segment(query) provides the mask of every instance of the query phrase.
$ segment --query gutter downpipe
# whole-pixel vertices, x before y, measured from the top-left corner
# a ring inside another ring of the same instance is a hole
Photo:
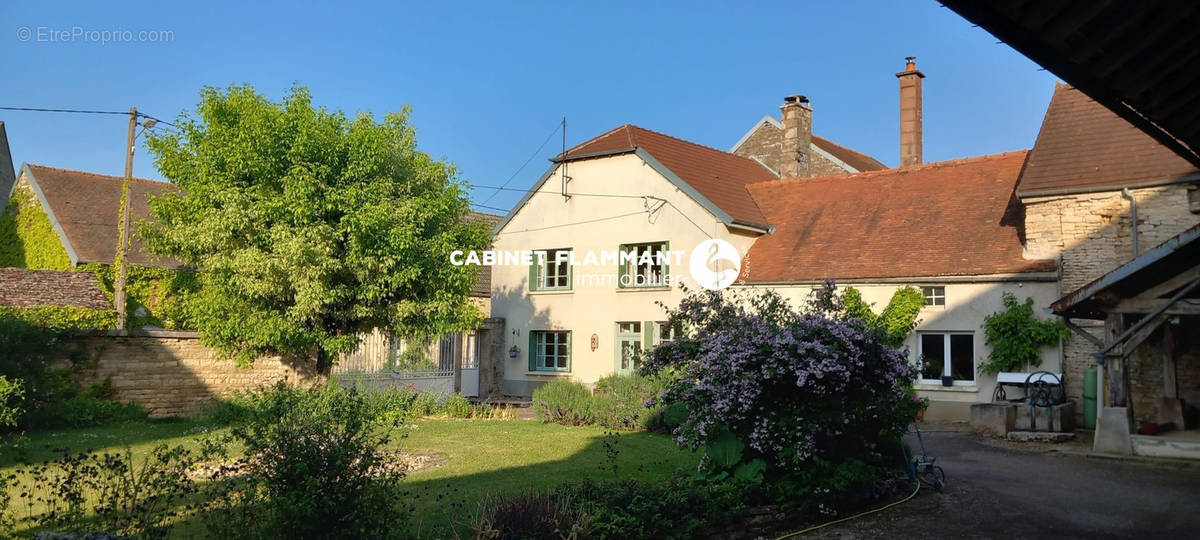
[[[1138,207],[1136,199],[1128,187],[1121,189],[1121,196],[1130,201],[1130,208],[1132,224],[1132,240],[1133,258],[1137,258],[1139,254],[1138,243]]]

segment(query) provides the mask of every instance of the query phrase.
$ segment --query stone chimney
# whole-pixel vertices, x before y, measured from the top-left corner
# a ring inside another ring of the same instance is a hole
[[[778,173],[784,178],[800,178],[810,176],[812,125],[812,110],[807,97],[801,95],[785,96],[784,103],[781,107],[782,115],[782,154]]]
[[[923,160],[923,141],[922,80],[925,76],[915,65],[915,57],[907,57],[905,70],[895,75],[899,79],[900,97],[900,167],[921,164]]]

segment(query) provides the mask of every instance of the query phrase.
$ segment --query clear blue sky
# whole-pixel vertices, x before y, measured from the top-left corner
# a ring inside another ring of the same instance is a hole
[[[925,159],[931,161],[1028,148],[1033,144],[1056,78],[933,0],[792,2],[412,2],[405,5],[320,2],[210,2],[205,8],[169,2],[92,2],[5,1],[0,7],[0,105],[142,111],[168,120],[194,107],[201,86],[248,83],[276,99],[295,82],[309,87],[317,104],[350,112],[369,111],[378,115],[411,104],[421,149],[457,164],[464,177],[477,184],[500,184],[516,171],[565,115],[571,145],[626,122],[726,150],[763,114],[777,115],[783,95],[803,93],[813,101],[814,132],[894,165],[898,162],[897,73],[906,55],[914,55],[925,74]],[[8,131],[14,160],[119,175],[127,120],[121,117],[0,111]],[[85,30],[172,31],[173,41],[116,43],[37,41],[39,28],[71,31],[75,27]],[[558,134],[510,184],[525,189],[542,173],[562,142]],[[134,164],[137,176],[160,178],[143,146]],[[506,191],[488,204],[509,208],[521,194]],[[491,192],[477,191],[477,202]]]

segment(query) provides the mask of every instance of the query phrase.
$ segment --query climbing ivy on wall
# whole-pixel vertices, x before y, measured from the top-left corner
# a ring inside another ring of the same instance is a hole
[[[875,314],[871,308],[862,298],[860,291],[852,287],[847,287],[842,298],[843,308],[848,316],[863,320],[869,328],[875,329],[883,334],[888,345],[894,348],[900,347],[917,324],[917,317],[924,303],[924,297],[919,290],[910,285],[897,290],[881,313]]]
[[[977,367],[981,373],[998,373],[1002,371],[1023,371],[1025,366],[1038,367],[1041,363],[1040,349],[1045,346],[1054,345],[1061,339],[1069,339],[1070,334],[1063,322],[1057,319],[1050,320],[1040,319],[1035,316],[1032,298],[1026,298],[1025,302],[1019,303],[1013,294],[1006,292],[1002,294],[1003,309],[985,317],[984,327],[987,345],[991,347],[988,360]]]
[[[115,310],[104,310],[67,306],[49,306],[27,307],[0,306],[0,319],[21,321],[33,326],[57,332],[78,330],[105,329],[112,329],[116,327],[116,315]],[[5,339],[0,339],[0,344],[6,344]]]
[[[171,329],[189,329],[188,303],[199,289],[199,282],[194,271],[182,269],[170,269],[129,265],[126,287],[126,305],[128,320],[128,328],[139,328],[153,326]],[[114,267],[110,265],[91,263],[80,266],[81,270],[90,271],[95,275],[109,300],[113,300]]]
[[[24,187],[18,187],[13,192],[4,211],[0,213],[0,267],[19,267],[32,269],[71,270],[71,262],[46,214],[36,200],[32,191]]]

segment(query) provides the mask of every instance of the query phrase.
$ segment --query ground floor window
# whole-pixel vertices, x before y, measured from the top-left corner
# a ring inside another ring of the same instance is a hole
[[[667,321],[660,321],[655,323],[654,345],[675,341],[680,336],[680,329],[678,324],[673,324]]]
[[[921,360],[921,379],[931,381],[940,381],[942,377],[949,376],[955,381],[974,382],[975,376],[974,334],[970,333],[919,333],[918,353]]]
[[[571,333],[567,331],[532,331],[530,335],[531,347],[531,370],[542,371],[570,371],[570,351]]]
[[[618,322],[616,339],[617,349],[617,364],[619,373],[633,373],[639,365],[642,348],[642,336],[643,324],[637,320],[632,322]]]

